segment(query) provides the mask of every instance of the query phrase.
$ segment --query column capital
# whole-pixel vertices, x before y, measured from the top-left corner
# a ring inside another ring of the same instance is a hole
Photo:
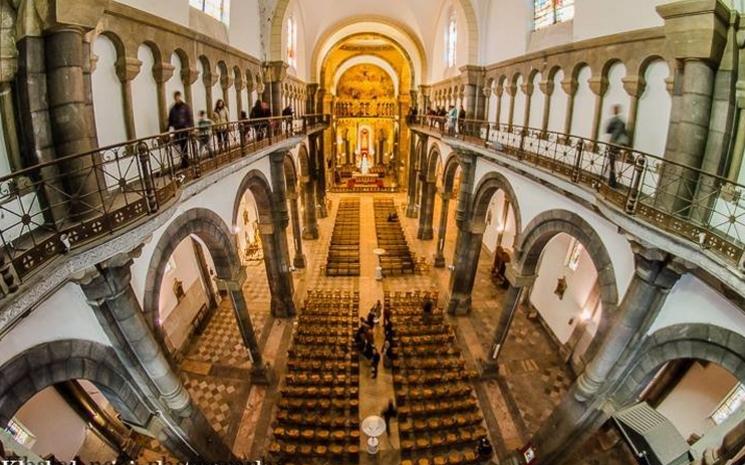
[[[191,85],[195,83],[198,79],[200,75],[199,71],[195,69],[184,68],[181,72],[180,78],[185,85]]]
[[[155,81],[159,84],[163,84],[169,80],[173,76],[175,68],[172,64],[168,63],[159,63],[153,66],[153,74]]]
[[[132,57],[122,57],[117,60],[115,65],[118,78],[122,82],[128,82],[133,80],[140,72],[142,63],[139,59]]]
[[[487,98],[491,96],[493,92],[491,88],[489,87],[483,87],[482,90],[482,95]]]
[[[262,65],[262,72],[264,79],[264,83],[281,82],[286,78],[287,74],[288,64],[282,61],[273,61],[271,62],[264,62]]]
[[[539,83],[539,87],[542,93],[547,97],[552,95],[555,89],[555,84],[553,80],[541,80]]]
[[[657,6],[656,11],[664,20],[664,29],[668,45],[673,56],[678,59],[701,59],[715,66],[721,60],[727,41],[727,32],[730,20],[730,11],[720,0],[688,0],[681,2],[672,2]]]
[[[232,77],[227,73],[223,75],[222,75],[220,79],[221,86],[223,89],[227,89],[233,86],[234,78]]]
[[[133,262],[133,258],[131,254],[123,253],[115,256],[95,266],[89,267],[73,275],[71,279],[78,284],[84,289],[87,301],[93,305],[99,306],[104,302],[115,299],[130,289],[131,277],[131,266]]]
[[[272,222],[262,222],[258,223],[258,229],[260,234],[263,235],[270,235],[274,233],[275,232],[274,223]]]
[[[631,242],[633,252],[635,257],[635,273],[641,279],[655,286],[663,289],[670,290],[680,278],[683,275],[695,269],[696,265],[677,256],[672,255],[667,252],[648,245],[638,240]]]
[[[202,80],[205,86],[210,89],[216,84],[219,78],[219,77],[216,73],[212,72],[204,72],[203,75]]]
[[[520,87],[523,92],[526,96],[532,96],[534,89],[535,85],[531,82],[524,82]]]
[[[578,87],[578,83],[576,79],[570,77],[562,81],[561,82],[561,86],[564,92],[569,96],[573,96],[576,94]]]
[[[642,95],[646,87],[646,83],[645,79],[641,76],[637,75],[627,76],[622,79],[623,86],[628,95],[633,98],[637,98]]]
[[[224,291],[241,291],[246,280],[247,279],[246,268],[245,266],[241,266],[235,274],[231,277],[226,279],[218,278],[216,279],[216,283],[219,290]]]
[[[452,199],[452,194],[451,192],[447,192],[443,190],[439,190],[441,191],[438,191],[438,195],[439,195],[442,201],[448,201]]]
[[[419,85],[419,91],[422,96],[426,97],[430,97],[431,93],[431,86],[427,85]]]
[[[240,91],[244,89],[246,86],[246,82],[242,74],[238,74],[234,77],[233,81],[233,85],[235,89]]]
[[[284,163],[284,160],[287,155],[287,151],[274,151],[269,154],[270,161],[273,163],[277,164]]]
[[[483,81],[485,73],[485,68],[481,66],[471,65],[466,65],[459,68],[459,70],[461,73],[461,83],[465,85],[480,85]]]
[[[513,97],[515,97],[515,96],[517,92],[517,85],[513,83],[512,83],[505,86],[504,85],[504,90],[506,90],[507,94]]]
[[[606,77],[600,76],[592,76],[588,81],[589,86],[592,92],[597,96],[604,96],[608,89],[609,83]]]
[[[518,288],[522,288],[531,286],[536,279],[536,275],[525,275],[520,272],[514,263],[510,263],[506,268],[505,275],[511,286]]]

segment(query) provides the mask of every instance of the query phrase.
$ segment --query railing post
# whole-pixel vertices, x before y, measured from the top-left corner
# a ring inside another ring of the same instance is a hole
[[[490,139],[490,135],[491,125],[488,121],[484,124],[486,124],[485,136],[484,143],[485,147],[488,146]]]
[[[307,129],[307,118],[303,117],[303,134],[307,134],[308,130]]]
[[[199,157],[198,150],[195,150],[196,144],[196,140],[195,135],[193,131],[189,131],[187,135],[186,134],[188,143],[186,147],[187,157],[192,163],[192,169],[194,174],[194,178],[199,178],[201,175],[201,161]],[[223,149],[226,153],[228,150],[228,143],[224,141],[223,145]],[[191,152],[191,155],[188,155],[188,152]]]
[[[520,130],[520,142],[519,147],[518,156],[519,160],[524,158],[524,148],[526,135],[526,131],[523,127]],[[510,126],[510,130],[512,130],[512,126]]]
[[[152,176],[152,171],[150,161],[150,153],[146,143],[144,142],[139,142],[136,147],[137,154],[140,166],[147,208],[149,213],[151,214],[157,211],[159,207],[157,196]]]
[[[640,192],[641,183],[646,164],[646,160],[643,155],[639,155],[634,161],[634,173],[631,185],[631,189],[628,190],[625,208],[625,212],[629,214],[634,214],[636,210]]]
[[[576,183],[579,181],[584,147],[584,139],[579,139],[577,146],[577,151],[573,168],[572,175],[572,182]]]

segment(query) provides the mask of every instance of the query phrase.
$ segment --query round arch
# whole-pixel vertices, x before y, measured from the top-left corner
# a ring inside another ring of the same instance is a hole
[[[709,324],[695,323],[685,323],[662,328],[646,338],[638,355],[624,370],[624,374],[612,397],[620,407],[634,402],[664,364],[677,359],[696,359],[718,364],[738,379],[741,383],[745,383],[745,337],[728,329]]]
[[[5,363],[0,369],[0,377],[3,381],[0,385],[0,427],[5,427],[19,409],[35,395],[46,388],[62,382],[84,379],[95,384],[124,420],[145,427],[150,417],[151,413],[130,381],[125,368],[121,363],[112,348],[89,340],[71,339],[44,343],[28,349]]]
[[[436,175],[437,171],[437,167],[440,162],[440,158],[441,156],[440,151],[437,145],[432,145],[429,150],[429,154],[425,163],[423,172],[425,175],[425,181],[432,183],[436,183],[437,180]]]
[[[143,300],[143,312],[149,324],[155,331],[157,337],[163,345],[164,335],[159,317],[160,311],[159,306],[162,280],[165,273],[166,264],[178,245],[185,239],[192,235],[198,237],[208,250],[215,266],[215,273],[219,279],[230,280],[239,273],[241,265],[238,252],[232,235],[228,227],[218,215],[210,210],[202,208],[194,208],[183,213],[169,224],[158,242],[150,261]]]
[[[332,94],[336,95],[336,91],[339,81],[346,71],[359,64],[372,64],[382,69],[390,77],[394,84],[394,92],[397,97],[399,95],[401,83],[398,74],[388,61],[378,56],[366,54],[367,55],[357,55],[345,61],[337,68],[333,77],[333,83],[331,88]]]
[[[454,189],[455,177],[459,167],[460,169],[460,164],[455,153],[451,153],[447,159],[444,166],[443,173],[442,185],[445,192],[450,192]]]
[[[255,201],[259,217],[260,223],[270,223],[272,220],[272,193],[270,185],[263,173],[255,169],[248,172],[239,186],[234,202],[232,220],[233,224],[231,225],[234,229],[237,224],[240,211],[241,202],[246,192],[250,191]]]
[[[596,334],[585,353],[588,360],[593,358],[616,318],[619,298],[615,273],[609,253],[600,237],[590,224],[577,214],[566,210],[550,210],[542,213],[537,216],[522,230],[515,247],[517,271],[524,276],[534,276],[537,272],[541,254],[550,240],[561,233],[567,234],[578,240],[586,250],[598,273],[599,293],[604,317],[600,319]]]
[[[475,223],[481,225],[485,225],[486,221],[486,217],[492,197],[498,190],[502,190],[510,201],[510,205],[514,213],[515,225],[515,242],[520,244],[520,238],[522,231],[522,219],[520,207],[517,196],[509,180],[503,174],[496,172],[490,172],[483,177],[476,189],[472,209],[472,216]]]
[[[427,69],[426,53],[422,43],[415,34],[404,25],[383,17],[367,15],[348,18],[328,28],[321,36],[314,49],[311,61],[311,78],[317,82],[322,82],[324,64],[329,53],[340,44],[349,39],[362,34],[370,34],[370,31],[376,31],[375,34],[391,42],[407,60],[412,72],[412,87],[416,88],[422,81]]]

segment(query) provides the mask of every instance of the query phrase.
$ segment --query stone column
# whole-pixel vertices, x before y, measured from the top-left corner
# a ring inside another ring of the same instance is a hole
[[[426,114],[426,112],[429,108],[431,104],[431,86],[423,85],[419,85],[419,92],[422,98],[422,108],[420,108],[419,114]]]
[[[661,251],[635,245],[636,270],[630,284],[616,312],[615,320],[595,356],[559,405],[534,436],[532,442],[541,453],[539,459],[546,463],[560,463],[599,426],[598,418],[608,418],[602,411],[605,399],[599,395],[622,380],[628,364],[635,356],[671,290],[680,277],[689,269],[689,265],[671,257]]]
[[[547,80],[543,80],[539,83],[540,89],[544,96],[544,109],[542,117],[542,123],[541,130],[545,132],[548,128],[550,119],[551,105],[551,98],[554,91],[555,84],[553,80],[545,79]]]
[[[406,216],[409,218],[415,218],[417,213],[416,196],[416,186],[418,181],[416,177],[416,160],[417,156],[416,151],[419,135],[410,129],[409,159],[408,160],[407,193],[407,203]]]
[[[536,275],[529,276],[521,275],[513,263],[506,269],[506,276],[510,285],[505,295],[499,320],[494,334],[493,341],[488,358],[484,363],[482,370],[482,376],[486,378],[496,376],[498,372],[498,358],[501,351],[507,338],[512,321],[524,296],[524,290],[529,289],[535,281]]]
[[[521,85],[521,89],[526,96],[525,105],[524,120],[522,123],[523,127],[528,128],[530,124],[530,116],[532,96],[534,91],[534,83],[526,81]]]
[[[239,271],[230,279],[218,279],[217,282],[218,289],[227,294],[231,301],[242,338],[247,349],[252,364],[251,371],[251,382],[258,384],[268,384],[270,379],[270,372],[263,359],[257,339],[243,291],[243,286],[246,279],[245,267],[241,267]]]
[[[233,85],[234,79],[230,75],[229,69],[228,71],[222,74],[220,80],[222,91],[222,98],[225,103],[226,108],[229,103],[229,95],[230,89]]]
[[[480,119],[488,122],[490,102],[492,94],[492,89],[488,87],[484,87],[482,90],[483,98],[483,113],[476,116],[476,119]]]
[[[578,87],[578,82],[570,76],[561,82],[562,89],[563,89],[567,96],[566,114],[564,124],[564,134],[568,136],[571,132],[574,110],[575,98]]]
[[[314,240],[319,238],[317,219],[315,188],[313,181],[310,177],[303,177],[301,183],[303,190],[303,227],[302,238],[306,240]]]
[[[602,76],[593,76],[588,81],[590,89],[594,93],[596,97],[593,117],[592,132],[590,135],[589,139],[594,140],[598,139],[603,116],[602,114],[604,98],[608,88],[608,82],[606,77]]]
[[[495,94],[497,98],[495,121],[498,128],[500,122],[501,116],[502,104],[502,100],[504,92],[504,88],[502,85],[498,85],[495,89]]]
[[[316,114],[317,112],[316,95],[319,88],[319,84],[315,83],[307,84],[306,91],[307,95],[306,102],[306,114]]]
[[[216,100],[212,94],[212,90],[218,79],[218,75],[217,75],[211,70],[205,70],[202,80],[205,87],[205,103],[207,108],[205,109],[210,116],[212,112],[212,110],[215,106],[214,103]]]
[[[482,93],[484,79],[485,69],[479,66],[467,65],[460,68],[461,76],[461,81],[464,86],[463,95],[467,103],[465,107],[468,119],[482,119],[484,112],[483,91]]]
[[[131,84],[132,80],[139,74],[141,68],[142,62],[136,58],[126,57],[121,57],[116,64],[116,70],[118,78],[121,82],[123,111],[126,135],[128,140],[132,140],[137,139],[136,128],[134,116],[133,103]]]
[[[626,129],[629,137],[629,145],[633,147],[634,143],[636,126],[636,122],[638,114],[638,105],[640,96],[643,94],[646,86],[646,82],[642,76],[629,76],[622,79],[624,88],[630,98],[630,106],[628,110],[628,117],[626,125]]]
[[[441,209],[438,232],[437,249],[434,258],[434,266],[440,268],[445,267],[446,261],[444,255],[444,248],[446,239],[449,211],[449,202],[451,197],[451,193],[442,191],[439,194],[441,198]]]
[[[237,119],[240,120],[240,115],[244,110],[248,113],[250,110],[250,108],[244,109],[243,106],[243,100],[242,95],[245,84],[243,79],[239,73],[233,83],[235,94],[236,92],[236,104],[237,106],[236,111]]]
[[[49,31],[44,38],[47,95],[52,137],[55,143],[56,157],[61,158],[87,152],[95,148],[95,142],[91,137],[94,121],[92,108],[88,106],[84,64],[91,57],[84,52],[84,30],[78,27],[64,26]],[[73,196],[69,201],[71,213],[87,213],[93,205],[103,200],[98,194],[98,174],[89,172],[95,161],[90,157],[82,157],[66,161],[63,168],[68,175],[64,177],[65,191]],[[87,195],[85,202],[75,200]]]
[[[272,296],[272,315],[277,316],[290,317],[296,313],[293,299],[294,295],[294,284],[290,269],[290,262],[286,231],[289,221],[286,191],[286,182],[284,167],[285,152],[274,152],[270,154],[271,172],[273,219],[270,229],[266,225],[262,225],[262,241]]]
[[[165,85],[168,80],[170,80],[173,75],[175,68],[172,64],[165,62],[155,63],[153,70],[153,75],[157,85],[157,92],[159,115],[160,124],[162,133],[168,131],[168,115],[169,111],[168,98]],[[210,94],[212,92],[208,92],[208,103]]]
[[[433,236],[434,199],[436,191],[436,185],[435,181],[430,181],[426,179],[428,173],[424,172],[420,173],[422,186],[420,214],[417,234],[417,238],[421,240],[431,240]]]
[[[290,192],[287,196],[290,208],[291,223],[293,234],[293,239],[295,252],[293,260],[293,266],[298,269],[305,268],[306,262],[302,247],[302,235],[300,223],[298,203],[298,194],[295,192]]]
[[[714,171],[719,165],[721,150],[720,144],[724,121],[728,118],[728,102],[716,113],[717,117],[712,119],[716,73],[722,64],[722,58],[728,39],[730,11],[723,3],[703,0],[693,0],[685,2],[673,2],[656,7],[658,14],[665,20],[664,29],[670,53],[677,60],[678,66],[674,79],[673,101],[668,139],[664,159],[683,165],[706,170],[705,162],[709,150],[711,163],[708,171]],[[657,197],[657,205],[667,211],[686,212],[686,208],[695,198],[699,204],[690,213],[699,221],[708,215],[706,211],[715,188],[710,180],[700,179],[698,174],[675,166],[665,165],[661,171],[659,185],[664,187]],[[726,75],[720,75],[722,81],[727,81]],[[707,143],[712,145],[707,151]],[[715,129],[712,135],[710,127]]]
[[[146,321],[130,281],[132,258],[128,255],[122,254],[87,270],[75,277],[118,356],[143,392],[150,392],[149,400],[153,409],[157,412],[164,436],[160,438],[179,443],[184,450],[183,455],[213,460],[218,460],[234,456],[209,425],[199,409],[194,408],[188,393],[176,372],[172,368]]]
[[[269,62],[263,64],[263,73],[265,81],[264,100],[269,103],[272,112],[272,116],[281,116],[283,98],[282,91],[282,83],[286,77],[287,73],[288,64],[281,61]]]
[[[193,96],[192,87],[199,77],[199,72],[195,69],[182,68],[180,75],[180,78],[183,84],[184,90],[184,98],[185,100],[192,110],[192,112],[198,112],[198,109],[194,108]]]
[[[474,186],[475,169],[477,157],[475,153],[458,151],[457,155],[459,164],[461,168],[461,180],[456,218],[456,223],[458,227],[458,234],[456,244],[455,255],[459,259],[454,261],[455,268],[450,276],[450,296],[448,306],[448,313],[458,315],[466,314],[470,311],[471,301],[471,294],[475,279],[483,234],[485,229],[484,224],[478,225],[474,224],[470,221],[471,199]]]
[[[515,103],[516,99],[515,97],[518,90],[516,84],[512,83],[505,87],[506,92],[510,97],[509,113],[508,116],[507,123],[510,127],[515,124],[513,120],[514,116]]]
[[[315,196],[318,208],[317,212],[317,216],[321,218],[326,218],[328,215],[326,204],[326,186],[327,188],[326,173],[327,169],[326,162],[325,150],[324,131],[314,136],[315,143],[311,143],[312,150],[315,151],[315,157],[317,165],[317,179],[315,183],[316,192],[316,196]],[[314,156],[313,152],[310,156]]]

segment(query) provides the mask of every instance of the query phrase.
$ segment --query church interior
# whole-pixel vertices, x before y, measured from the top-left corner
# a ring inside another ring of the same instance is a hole
[[[40,0],[0,0],[0,459],[8,463],[89,464],[263,463],[281,465],[745,465],[745,58],[745,0]]]

